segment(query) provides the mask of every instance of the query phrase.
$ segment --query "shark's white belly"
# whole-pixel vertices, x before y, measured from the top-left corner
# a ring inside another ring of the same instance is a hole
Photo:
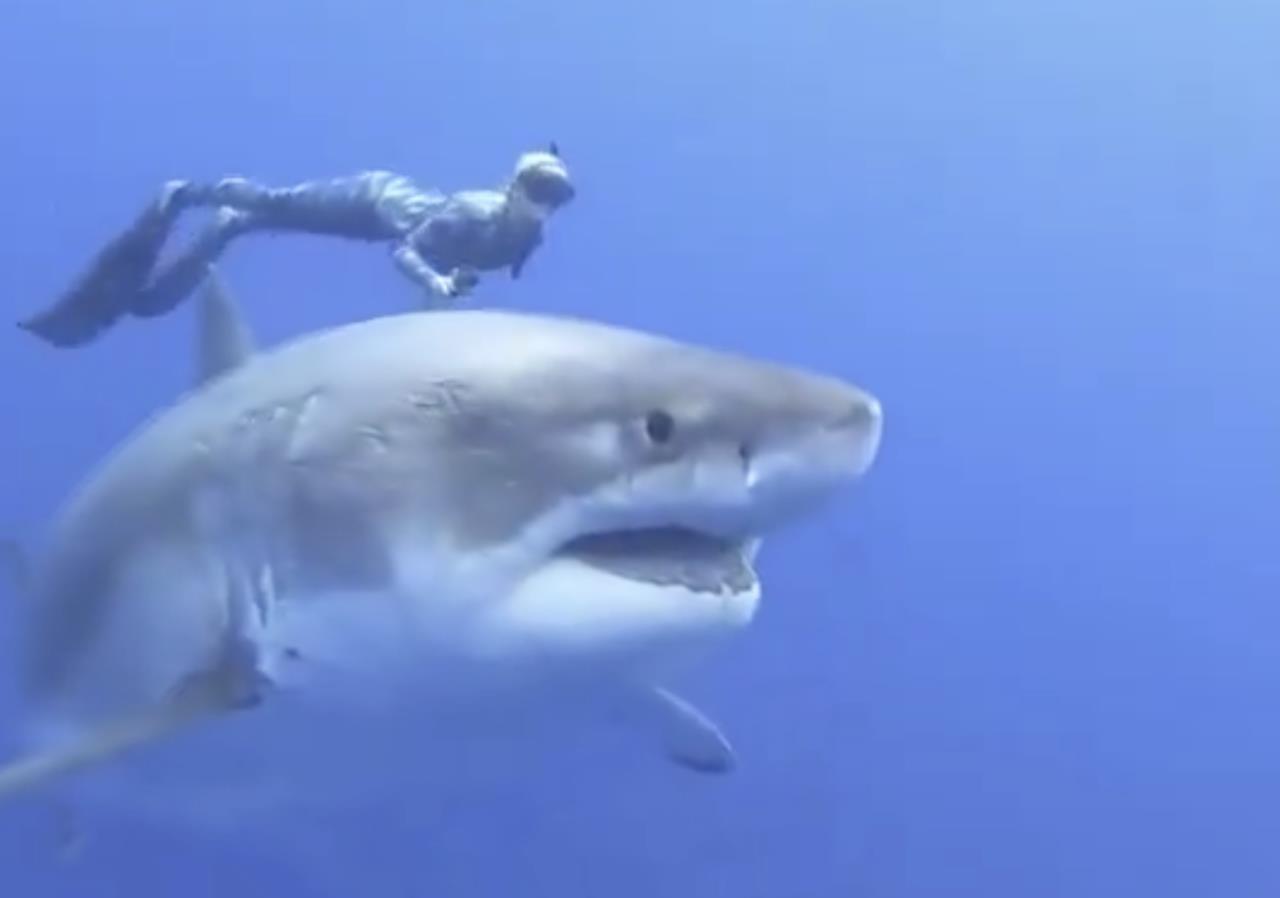
[[[435,705],[452,710],[478,703],[532,700],[537,694],[661,681],[751,621],[759,599],[759,587],[722,596],[626,580],[565,559],[551,561],[520,580],[489,592],[404,587],[382,591],[312,592],[279,596],[259,637],[267,675],[275,683],[264,699],[277,702],[285,694],[309,705],[377,709],[382,712],[421,713]],[[38,725],[50,731],[74,729],[82,716],[85,724],[165,700],[187,678],[215,664],[224,612],[210,597],[209,581],[198,577],[179,578],[164,561],[148,560],[145,570],[123,581],[121,593],[64,688],[34,709]],[[162,593],[142,588],[159,574],[166,585]]]
[[[714,598],[610,577],[569,562],[551,563],[502,595],[426,597],[400,591],[311,593],[281,597],[263,637],[264,658],[275,684],[256,708],[207,721],[195,730],[123,758],[77,787],[80,795],[145,814],[205,814],[231,821],[255,810],[298,808],[300,802],[347,801],[374,779],[396,776],[383,761],[397,741],[426,733],[446,746],[478,737],[492,744],[516,744],[540,727],[589,722],[614,689],[653,681],[682,667],[752,618],[759,592]],[[140,621],[138,607],[125,603],[93,649],[77,682],[100,699],[116,677],[122,703],[135,702],[140,670],[161,678],[145,684],[147,693],[163,693],[181,679],[173,672],[197,666],[210,641],[208,617],[171,602],[169,614]],[[62,739],[75,734],[76,719],[65,715],[44,717]],[[75,708],[75,695],[66,695],[59,708]]]
[[[263,802],[282,809],[312,800],[344,802],[369,790],[368,776],[390,780],[399,775],[386,755],[396,744],[428,732],[434,745],[470,744],[476,738],[505,750],[538,731],[564,737],[564,727],[594,726],[613,705],[631,700],[635,689],[661,684],[751,621],[759,599],[759,586],[719,594],[615,576],[569,557],[554,557],[522,576],[507,579],[487,564],[445,576],[437,558],[413,552],[399,558],[397,576],[383,589],[283,592],[273,597],[265,624],[255,636],[268,684],[257,707],[214,715],[192,729],[122,757],[75,788],[83,795],[165,816],[197,807],[235,821]],[[206,567],[163,551],[136,555],[106,607],[110,609],[63,688],[33,709],[27,749],[39,749],[84,738],[105,720],[161,703],[188,678],[216,663],[220,641],[226,639],[225,571],[233,556]]]
[[[612,577],[569,560],[555,560],[499,595],[428,598],[394,592],[311,595],[300,601],[283,601],[268,637],[281,688],[314,692],[314,701],[405,707],[409,712],[437,705],[448,709],[473,703],[531,700],[548,692],[574,693],[658,681],[679,671],[751,621],[759,601],[760,588],[724,595],[694,594],[679,586],[660,586]]]

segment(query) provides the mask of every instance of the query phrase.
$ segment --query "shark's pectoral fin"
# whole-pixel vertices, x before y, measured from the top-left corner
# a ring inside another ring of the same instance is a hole
[[[668,757],[674,762],[686,768],[702,773],[728,773],[735,765],[735,753],[729,742],[714,722],[685,700],[662,688],[655,687],[642,694],[645,713],[658,726]]]
[[[159,706],[109,722],[70,743],[28,756],[0,769],[0,800],[30,789],[37,788],[72,773],[165,738],[202,719],[258,706],[264,691],[272,682],[260,639],[274,591],[269,568],[260,569],[255,577],[231,577],[227,591],[227,629],[221,652],[212,665],[183,679]]]
[[[111,759],[135,748],[158,741],[182,729],[197,720],[227,710],[226,699],[221,689],[200,687],[182,690],[170,701],[155,709],[108,723],[77,740],[18,760],[0,769],[0,801],[18,793],[40,787],[85,768]]]

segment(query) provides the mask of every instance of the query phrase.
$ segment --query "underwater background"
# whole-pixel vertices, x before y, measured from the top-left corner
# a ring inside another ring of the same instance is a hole
[[[1280,894],[1280,605],[1278,599],[1280,195],[1279,9],[1247,0],[1211,4],[1030,0],[652,0],[648,3],[344,0],[191,2],[7,0],[0,15],[1,296],[13,321],[48,303],[166,180],[242,174],[279,185],[384,166],[445,190],[501,184],[518,153],[557,140],[579,188],[520,282],[485,277],[472,304],[583,315],[832,372],[870,388],[885,404],[886,438],[870,477],[828,511],[770,539],[761,560],[765,605],[747,636],[680,685],[733,739],[741,765],[727,778],[691,777],[640,745],[542,747],[491,763],[473,787],[412,791],[291,831],[216,832],[90,816],[85,844],[68,860],[50,818],[33,802],[0,810],[0,894],[18,896],[685,896],[751,898],[1132,898],[1266,898]],[[0,328],[0,528],[34,542],[65,495],[114,444],[192,381],[192,306],[165,318],[119,327],[91,347],[64,353]],[[415,298],[378,247],[303,236],[239,241],[220,267],[264,344],[348,320],[409,309]],[[408,770],[437,760],[416,747],[398,759]]]

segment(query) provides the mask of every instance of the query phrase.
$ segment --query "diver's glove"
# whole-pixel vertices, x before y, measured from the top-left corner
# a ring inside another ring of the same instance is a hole
[[[438,296],[449,298],[458,298],[468,295],[477,284],[479,279],[476,270],[466,267],[461,267],[455,269],[447,275],[439,276],[433,285],[434,291]]]

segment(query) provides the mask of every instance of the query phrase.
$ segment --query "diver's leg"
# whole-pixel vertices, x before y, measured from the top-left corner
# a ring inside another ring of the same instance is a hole
[[[170,182],[162,191],[159,198],[145,207],[128,229],[109,242],[76,281],[55,303],[31,317],[19,322],[19,326],[50,344],[65,348],[89,343],[127,311],[133,298],[149,278],[173,223],[184,204],[178,197],[184,188],[183,182]]]
[[[387,220],[379,204],[387,187],[406,180],[389,172],[370,171],[350,176],[306,182],[287,187],[270,187],[239,177],[226,178],[212,185],[188,185],[182,192],[182,204],[224,207],[250,213],[258,229],[316,234],[372,241],[389,239],[400,234]]]
[[[129,302],[127,311],[137,317],[148,318],[161,316],[175,308],[195,290],[208,274],[209,268],[222,254],[232,239],[258,226],[254,215],[245,212],[227,208],[218,210],[213,222],[200,233],[189,247],[158,272],[151,282],[135,292]]]
[[[198,236],[192,246],[158,273],[152,282],[138,291],[127,310],[137,317],[156,317],[171,311],[196,289],[203,280],[210,265],[218,259],[233,238],[248,231],[279,231],[318,234],[364,240],[382,240],[399,234],[393,222],[389,222],[378,203],[389,184],[405,180],[386,172],[371,171],[348,177],[304,183],[284,188],[269,187],[241,178],[226,178],[212,185],[180,184],[175,189],[175,204],[185,207],[213,204],[219,206],[215,222]]]

